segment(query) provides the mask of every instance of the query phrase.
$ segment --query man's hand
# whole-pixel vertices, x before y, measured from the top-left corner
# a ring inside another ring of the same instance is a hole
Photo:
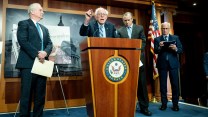
[[[45,59],[39,59],[39,63],[40,61],[43,65]]]
[[[161,41],[159,44],[160,47],[164,46],[164,42],[166,41]]]
[[[44,63],[45,58],[47,55],[48,54],[44,51],[39,51],[38,54],[39,61],[42,63]]]
[[[92,19],[93,14],[93,10],[91,9],[86,12],[85,13],[85,19],[84,24],[87,25],[89,24],[91,17]]]
[[[177,51],[177,48],[175,44],[170,44],[169,48],[175,51]]]

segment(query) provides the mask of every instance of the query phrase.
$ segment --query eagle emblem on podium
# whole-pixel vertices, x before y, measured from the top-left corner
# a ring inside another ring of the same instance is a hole
[[[119,82],[121,81],[128,76],[129,68],[128,62],[123,58],[119,56],[113,56],[109,58],[108,58],[105,62],[103,66],[103,73],[106,79],[107,78],[109,81],[114,82]]]

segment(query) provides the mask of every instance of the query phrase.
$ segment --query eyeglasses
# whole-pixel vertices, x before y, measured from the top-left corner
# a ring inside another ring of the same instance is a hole
[[[170,28],[161,28],[164,30],[168,30]]]
[[[96,15],[101,16],[101,15],[105,16],[108,14],[105,13],[99,13]]]

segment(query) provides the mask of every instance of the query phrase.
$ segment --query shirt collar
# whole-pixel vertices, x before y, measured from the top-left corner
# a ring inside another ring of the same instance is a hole
[[[167,36],[168,39],[169,37],[169,33],[168,35],[163,35],[163,39],[164,38]]]
[[[38,24],[38,22],[32,19],[31,19],[35,25],[35,27],[37,22]]]
[[[105,24],[101,25],[98,23],[98,27],[100,28],[102,26],[104,27],[104,25]]]
[[[133,25],[133,24],[130,26],[126,28],[128,28],[132,29]]]

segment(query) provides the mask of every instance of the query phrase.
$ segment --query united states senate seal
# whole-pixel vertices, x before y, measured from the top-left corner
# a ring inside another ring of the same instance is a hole
[[[119,56],[115,56],[108,58],[105,62],[103,66],[103,70],[104,76],[108,79],[113,82],[119,82],[123,80],[128,76],[129,70],[129,66],[127,61],[123,58]]]

